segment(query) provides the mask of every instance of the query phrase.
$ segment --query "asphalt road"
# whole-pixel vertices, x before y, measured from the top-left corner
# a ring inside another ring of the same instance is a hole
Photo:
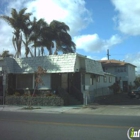
[[[127,130],[132,126],[137,129],[140,129],[140,121],[139,117],[129,116],[116,116],[94,115],[72,114],[51,114],[37,113],[5,112],[0,112],[0,140],[119,140],[128,140],[127,135]]]

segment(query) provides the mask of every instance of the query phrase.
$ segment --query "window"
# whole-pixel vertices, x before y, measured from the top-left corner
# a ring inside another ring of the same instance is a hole
[[[99,82],[100,82],[100,76],[98,76],[97,78],[96,76],[96,81]]]
[[[16,87],[17,89],[21,89],[28,88],[33,89],[33,74],[18,74],[16,77]]]
[[[93,79],[94,81],[93,77],[90,77],[90,85],[93,85],[94,84]]]
[[[112,77],[110,75],[109,77],[109,81],[111,84],[112,80]]]
[[[107,79],[105,75],[104,78],[104,82],[107,82]]]
[[[50,74],[43,74],[42,76],[41,74],[41,79],[43,83],[44,84],[39,84],[38,87],[38,89],[51,89],[51,78]]]
[[[126,72],[126,67],[125,66],[123,67],[116,67],[115,72],[119,72],[118,73],[122,72]]]

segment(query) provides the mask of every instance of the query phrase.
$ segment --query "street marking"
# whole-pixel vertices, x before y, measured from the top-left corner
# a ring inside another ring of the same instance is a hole
[[[58,125],[73,126],[87,127],[91,127],[104,128],[116,128],[120,129],[120,128],[124,129],[128,128],[127,129],[131,127],[129,126],[122,126],[108,125],[102,125],[98,124],[100,125],[96,124],[84,124],[72,123],[68,123],[54,122],[48,122],[34,121],[20,120],[12,120],[4,119],[0,119],[0,121],[5,121],[20,122],[27,123],[38,124],[53,125]],[[136,128],[140,128],[140,127],[134,127]]]

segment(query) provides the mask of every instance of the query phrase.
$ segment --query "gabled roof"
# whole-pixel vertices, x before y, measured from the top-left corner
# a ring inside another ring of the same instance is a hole
[[[80,68],[84,68],[84,72],[88,73],[92,73],[100,75],[104,75],[103,70],[100,62],[90,59],[85,56],[78,54],[74,53],[70,53],[68,54],[56,55],[42,56],[38,57],[20,58],[16,59],[12,58],[5,58],[5,62],[7,67],[7,72],[10,73],[33,73],[38,70],[37,69],[39,66],[43,68],[45,70],[47,70],[47,73],[63,73],[78,72],[82,69]],[[81,62],[82,60],[82,64]]]
[[[122,61],[111,59],[113,60],[100,60],[100,62],[101,62],[103,66],[120,66],[131,65],[135,67],[136,67],[136,66],[130,63],[124,62],[126,61]]]
[[[85,62],[86,72],[88,73],[92,73],[100,75],[104,75],[104,74],[101,63],[97,61],[87,58],[86,57]]]
[[[73,72],[75,71],[74,67],[75,67],[76,58],[76,54],[72,53],[74,54],[67,55],[69,54],[57,55],[53,55],[36,57],[24,58],[18,59],[16,59],[15,58],[16,62],[14,66],[15,72],[18,73],[33,73],[37,70],[38,66],[40,66],[45,70],[47,70],[47,73],[58,73]]]

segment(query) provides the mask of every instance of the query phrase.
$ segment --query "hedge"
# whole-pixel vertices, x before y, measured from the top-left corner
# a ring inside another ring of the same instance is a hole
[[[5,104],[8,105],[29,105],[29,104],[31,100],[31,105],[44,106],[63,106],[64,104],[64,103],[63,99],[57,96],[40,97],[20,96],[7,96],[5,99]]]

